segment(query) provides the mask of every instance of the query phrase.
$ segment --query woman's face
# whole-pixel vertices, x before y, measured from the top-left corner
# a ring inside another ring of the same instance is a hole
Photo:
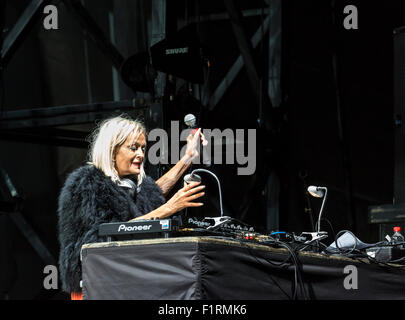
[[[121,178],[128,175],[139,174],[141,165],[144,159],[145,149],[146,145],[146,141],[145,137],[142,133],[135,142],[134,139],[134,132],[128,136],[126,140],[118,149],[115,156],[115,162],[116,168],[120,177]]]

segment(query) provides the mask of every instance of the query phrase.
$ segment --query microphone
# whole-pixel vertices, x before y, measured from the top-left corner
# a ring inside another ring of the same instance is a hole
[[[197,121],[196,117],[192,114],[188,114],[184,117],[184,121],[185,125],[191,129],[195,129],[193,130],[191,130],[191,134],[195,134],[195,133],[197,130]],[[205,149],[203,144],[202,148],[203,158],[203,165],[207,166],[205,167],[210,167],[211,165],[211,159],[207,152],[206,147]]]
[[[192,114],[187,114],[184,118],[184,123],[190,128],[196,128],[196,117]]]

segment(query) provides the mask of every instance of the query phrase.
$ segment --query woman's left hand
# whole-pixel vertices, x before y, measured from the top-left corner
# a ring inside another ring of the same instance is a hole
[[[190,134],[187,138],[187,146],[185,154],[186,158],[187,156],[191,161],[193,160],[199,156],[199,154],[198,149],[199,151],[198,144],[199,139],[200,137],[203,146],[207,146],[208,142],[205,138],[205,137],[201,131],[200,127],[194,134]]]

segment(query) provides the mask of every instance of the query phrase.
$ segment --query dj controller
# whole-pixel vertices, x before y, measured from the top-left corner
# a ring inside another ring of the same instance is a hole
[[[185,217],[176,217],[166,219],[144,220],[136,220],[129,222],[125,222],[105,223],[100,225],[99,230],[99,236],[105,237],[107,241],[137,239],[146,239],[164,237],[163,238],[196,235],[216,235],[221,234],[224,236],[249,240],[257,240],[264,236],[254,231],[253,227],[246,224],[233,218],[227,217],[209,217],[205,218]]]
[[[354,241],[349,247],[341,245],[337,246],[337,242],[333,239],[328,239],[332,244],[328,247],[320,241],[328,238],[327,232],[304,232],[298,235],[292,232],[277,231],[265,232],[258,232],[251,226],[246,224],[239,220],[227,216],[198,218],[194,217],[175,216],[167,219],[143,220],[137,220],[129,222],[104,223],[99,226],[99,236],[104,237],[107,242],[116,241],[135,240],[159,238],[188,237],[202,236],[207,237],[218,237],[259,244],[288,248],[300,251],[308,251],[333,255],[341,255],[348,256],[365,257],[373,262],[405,264],[405,243],[394,245],[390,243],[380,243],[367,245],[361,242],[352,234],[349,238]],[[349,237],[345,233],[343,236]]]
[[[104,237],[106,241],[117,241],[141,239],[162,238],[192,236],[219,236],[255,242],[281,241],[287,243],[296,243],[303,244],[322,239],[326,236],[322,233],[303,233],[299,236],[292,233],[280,231],[262,233],[255,231],[254,227],[234,218],[226,216],[218,217],[209,217],[201,218],[176,216],[168,219],[140,220],[136,220],[129,222],[118,222],[101,224],[99,228],[99,236]]]

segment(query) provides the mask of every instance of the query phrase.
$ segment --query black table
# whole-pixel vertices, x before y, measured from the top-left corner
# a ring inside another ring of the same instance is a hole
[[[290,255],[285,248],[275,248],[258,243],[241,241],[229,238],[199,237],[181,237],[175,238],[122,241],[87,244],[82,247],[83,287],[83,299],[185,300],[281,300],[294,298],[294,287],[298,299],[336,300],[367,299],[405,299],[405,267],[381,265],[339,256],[330,257],[321,254],[302,252],[298,254],[302,279],[302,283],[295,280],[295,265],[290,261],[283,263]]]

